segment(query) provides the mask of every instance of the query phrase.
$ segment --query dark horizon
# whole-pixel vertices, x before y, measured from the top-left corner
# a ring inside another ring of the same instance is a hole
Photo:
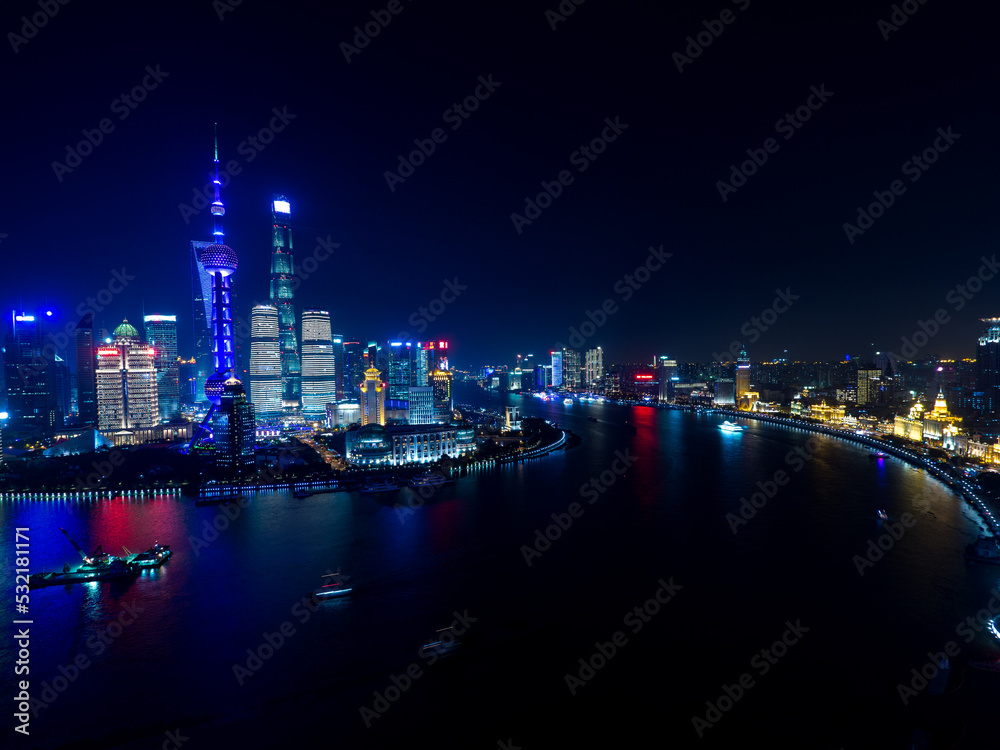
[[[97,9],[65,4],[27,41],[13,40],[38,3],[19,2],[5,13],[8,98],[17,103],[2,150],[8,174],[18,179],[0,216],[0,248],[17,270],[0,280],[2,308],[51,309],[66,322],[121,269],[136,277],[95,320],[106,328],[151,312],[178,314],[181,354],[191,354],[189,242],[210,237],[211,216],[182,209],[210,176],[213,124],[218,123],[221,162],[241,169],[225,189],[227,241],[241,257],[235,284],[239,317],[267,297],[271,196],[283,193],[291,202],[297,267],[324,241],[340,245],[298,288],[295,305],[331,310],[334,330],[349,337],[449,339],[460,367],[509,363],[516,353],[545,352],[568,338],[610,299],[617,309],[580,348],[602,345],[608,362],[646,361],[654,352],[685,361],[710,361],[734,341],[745,342],[752,359],[829,360],[881,350],[896,351],[941,309],[949,319],[915,356],[973,357],[983,318],[998,314],[988,278],[971,298],[956,291],[990,259],[993,212],[989,164],[996,162],[997,105],[988,92],[994,65],[972,4],[922,5],[895,31],[885,27],[892,5],[856,9],[770,6],[743,0],[677,8],[580,4],[564,21],[545,15],[559,4],[496,11],[402,3],[386,17],[385,4],[348,3],[335,8],[230,6],[152,9],[116,3]],[[798,299],[753,341],[743,325],[772,306],[779,290]],[[101,142],[70,172],[52,165],[108,118]],[[419,308],[440,297],[446,281],[469,288],[421,331]],[[843,228],[878,195],[890,204],[862,235]],[[638,289],[624,281],[660,246],[670,256]],[[344,49],[373,15],[391,19],[362,49]],[[744,184],[731,191],[732,165],[757,158]],[[399,162],[421,144],[434,151],[409,173]],[[536,214],[525,207],[547,184],[556,197]],[[937,152],[925,172],[910,159],[927,148]],[[145,85],[145,98],[132,109],[120,96]],[[605,145],[593,159],[578,150],[595,138]],[[687,38],[712,39],[696,57]],[[249,140],[275,124],[273,140]],[[477,96],[472,113],[460,102]]]

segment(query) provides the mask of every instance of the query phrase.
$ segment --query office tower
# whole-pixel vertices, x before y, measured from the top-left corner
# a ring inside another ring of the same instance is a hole
[[[603,351],[601,347],[596,348],[585,351],[585,360],[583,378],[583,382],[585,390],[592,391],[597,389],[601,384],[603,377]]]
[[[301,366],[296,331],[296,319],[293,302],[293,277],[294,273],[292,236],[290,226],[290,204],[286,198],[275,195],[272,204],[272,244],[270,298],[272,303],[277,307],[279,315],[279,336],[281,347],[283,404],[285,408],[295,409],[301,406]]]
[[[191,241],[192,305],[192,326],[196,367],[195,402],[207,401],[204,390],[205,380],[213,373],[214,363],[212,352],[211,303],[212,278],[201,262],[201,252],[213,243],[205,241]]]
[[[882,371],[872,366],[862,364],[858,366],[857,375],[857,394],[856,401],[860,406],[877,402]]]
[[[180,400],[182,404],[189,406],[194,405],[198,400],[198,389],[197,360],[193,358],[186,360],[182,358],[178,357],[177,363],[180,388]]]
[[[979,338],[977,347],[975,389],[975,405],[983,416],[997,416],[1000,411],[1000,318],[986,318],[981,320],[989,325],[984,335]]]
[[[103,433],[152,427],[159,423],[158,388],[154,349],[141,341],[137,330],[126,320],[113,331],[111,343],[98,347],[96,372],[98,427]]]
[[[548,384],[552,387],[558,387],[562,385],[563,381],[563,355],[562,351],[553,351],[551,354],[551,382]]]
[[[735,395],[736,401],[738,404],[740,400],[750,389],[750,372],[751,364],[749,358],[745,349],[741,349],[736,363],[735,374]]]
[[[429,383],[430,374],[433,370],[433,358],[434,346],[433,342],[417,342],[414,352],[413,359],[413,370],[411,380],[411,385],[419,387],[427,386]]]
[[[205,394],[211,405],[208,413],[194,435],[188,449],[196,444],[209,421],[223,403],[223,395],[226,395],[226,407],[219,420],[213,422],[217,430],[224,422],[225,440],[216,444],[216,462],[228,470],[240,463],[245,452],[253,450],[253,432],[248,446],[246,431],[233,424],[246,416],[246,400],[242,384],[235,376],[235,351],[233,337],[233,325],[231,279],[238,267],[238,257],[234,250],[226,245],[222,219],[226,212],[221,197],[221,181],[219,177],[218,143],[216,138],[214,155],[215,177],[214,181],[215,197],[210,209],[214,219],[213,244],[202,249],[199,259],[206,272],[211,275],[211,323],[214,372],[205,380]],[[249,412],[252,421],[253,411],[251,406]]]
[[[352,399],[359,398],[360,390],[360,385],[364,378],[365,366],[365,349],[359,341],[345,341],[343,345],[344,365],[342,369],[345,399]]]
[[[248,401],[242,382],[232,376],[224,382],[219,407],[214,416],[213,423],[216,457],[216,466],[227,474],[244,475],[251,473],[255,468],[255,443],[256,425],[254,405]]]
[[[433,403],[434,421],[446,423],[451,421],[453,408],[452,391],[452,372],[443,370],[435,370],[432,375]]]
[[[412,376],[412,344],[408,342],[388,342],[387,350],[388,379],[388,399],[396,401],[404,401],[408,399]]]
[[[66,375],[58,372],[57,361],[62,362],[55,354],[51,344],[46,344],[44,332],[43,317],[21,313],[12,313],[12,332],[5,336],[4,354],[4,369],[9,417],[8,427],[14,429],[36,430],[46,432],[62,427],[64,414],[60,407],[60,379]]]
[[[657,377],[659,384],[659,401],[666,403],[672,403],[674,399],[674,386],[678,378],[678,369],[676,361],[666,356],[660,356],[657,366]]]
[[[369,424],[385,425],[384,405],[386,384],[380,380],[380,372],[374,367],[368,369],[365,373],[365,379],[360,386],[361,396],[361,422],[362,426]]]
[[[74,336],[75,340],[76,367],[77,371],[77,397],[79,421],[81,425],[92,426],[97,426],[96,373],[96,354],[93,331],[93,312],[88,312],[81,318],[76,327]]]
[[[436,347],[434,351],[435,355],[433,362],[437,370],[447,371],[451,369],[449,362],[450,346],[448,341],[436,341]]]
[[[301,361],[301,406],[304,414],[316,419],[325,414],[327,404],[335,402],[336,396],[335,364],[329,311],[321,310],[304,310],[302,314]]]
[[[717,405],[735,405],[735,384],[733,379],[727,378],[722,378],[715,381],[715,390],[714,403]]]
[[[154,315],[144,315],[145,336],[146,342],[155,350],[155,365],[158,383],[158,397],[160,421],[166,422],[177,416],[180,410],[180,394],[178,357],[177,352],[177,321],[175,315]]]
[[[256,417],[269,421],[281,415],[282,409],[282,388],[278,309],[275,305],[261,304],[252,308],[251,315],[250,393],[250,399],[255,408]]]
[[[344,338],[342,334],[333,333],[332,338],[335,379],[335,401],[338,402],[345,399]]]
[[[565,388],[570,391],[576,391],[580,390],[581,382],[581,364],[578,350],[567,348],[563,348],[562,353],[562,381]]]
[[[408,397],[409,410],[408,420],[411,425],[426,424],[434,423],[434,405],[433,388],[429,386],[410,386]]]

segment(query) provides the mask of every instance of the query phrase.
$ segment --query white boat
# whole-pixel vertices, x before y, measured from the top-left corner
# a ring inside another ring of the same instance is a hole
[[[409,483],[410,487],[429,486],[441,486],[452,482],[452,480],[439,473],[431,472],[426,472],[412,477]]]
[[[394,478],[390,477],[383,478],[369,477],[365,481],[360,488],[360,492],[365,493],[376,493],[397,491],[399,486]]]
[[[313,596],[316,600],[320,601],[343,597],[351,594],[353,589],[338,581],[325,584],[319,589],[313,592]],[[339,577],[339,573],[325,574],[322,578],[334,578]]]
[[[567,405],[571,405],[574,403],[572,398],[564,398],[563,403]]]
[[[734,424],[726,420],[721,424],[719,426],[720,429],[727,432],[740,432],[746,429],[746,426]]]

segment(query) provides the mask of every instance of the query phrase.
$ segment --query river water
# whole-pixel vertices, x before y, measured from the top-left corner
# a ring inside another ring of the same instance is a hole
[[[57,570],[77,559],[60,526],[86,547],[141,550],[160,540],[176,553],[165,566],[125,585],[88,584],[31,591],[31,695],[45,701],[25,738],[5,728],[4,747],[260,747],[295,744],[350,747],[424,746],[474,748],[639,747],[735,747],[749,740],[786,748],[906,747],[915,728],[927,728],[945,744],[994,736],[990,719],[1000,693],[1000,676],[971,670],[966,661],[1000,656],[999,643],[971,617],[988,605],[1000,568],[966,563],[961,553],[979,530],[978,518],[956,495],[925,473],[893,459],[873,463],[862,447],[793,428],[755,423],[738,435],[717,430],[720,418],[638,407],[555,402],[466,391],[459,400],[520,406],[523,413],[544,416],[582,437],[582,444],[520,465],[475,471],[425,500],[407,489],[392,497],[333,492],[299,500],[284,492],[263,493],[239,508],[197,507],[187,498],[0,502],[4,564],[0,585],[13,598],[13,530],[28,527],[32,571]],[[953,641],[952,676],[944,696],[917,689],[905,706],[898,687]],[[337,570],[358,595],[311,609],[301,598]],[[437,659],[418,651],[438,630],[454,623],[466,631],[456,656]],[[0,646],[0,686],[13,696],[15,647],[9,637]],[[888,510],[898,541],[875,518],[878,507]],[[762,487],[757,509],[740,503]]]

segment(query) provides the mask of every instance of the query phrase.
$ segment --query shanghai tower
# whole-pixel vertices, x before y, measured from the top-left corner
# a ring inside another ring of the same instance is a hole
[[[280,352],[281,356],[282,404],[285,409],[298,409],[301,404],[301,369],[296,332],[296,319],[293,301],[293,249],[290,225],[290,204],[284,196],[275,195],[272,204],[272,244],[270,296],[272,304],[278,308]]]

